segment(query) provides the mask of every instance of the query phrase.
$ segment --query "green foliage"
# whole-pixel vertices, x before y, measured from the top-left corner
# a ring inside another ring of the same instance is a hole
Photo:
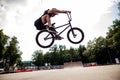
[[[40,50],[38,50],[34,52],[32,56],[32,60],[34,65],[39,66],[43,66],[44,64],[44,59],[43,52]]]
[[[17,38],[15,37],[9,38],[11,37],[9,37],[3,33],[3,30],[0,30],[0,62],[2,63],[0,63],[3,67],[7,66],[5,65],[12,66],[16,64],[20,64],[21,60],[21,58],[22,52],[19,50]]]
[[[88,60],[86,56],[84,56],[84,52],[86,51],[86,47],[84,45],[80,45],[78,49],[78,56],[79,56],[78,60],[80,60],[84,63],[89,61]]]
[[[0,60],[3,59],[4,53],[5,55],[6,48],[5,47],[9,38],[8,36],[3,33],[3,30],[0,30]]]
[[[108,62],[108,54],[106,48],[106,39],[102,37],[98,37],[95,42],[96,42],[95,45],[94,52],[93,53],[95,57],[95,62],[96,60],[99,64],[103,64]]]
[[[71,47],[70,49],[66,49],[66,47],[62,45],[56,46],[58,45],[54,45],[54,46],[50,48],[50,51],[45,53],[46,54],[41,53],[41,50],[38,51],[37,49],[37,53],[38,53],[40,54],[35,54],[36,52],[36,50],[34,54],[33,52],[32,58],[33,57],[32,61],[33,61],[35,65],[40,66],[41,66],[40,63],[40,62],[49,63],[52,65],[63,65],[65,61],[66,62],[77,61],[81,61],[82,57],[84,59],[82,54],[85,49],[85,47],[81,45],[79,49],[75,49]],[[42,57],[37,57],[38,55],[42,55]],[[43,59],[44,57],[44,61]],[[38,64],[40,65],[37,65]]]
[[[109,28],[109,32],[107,34],[107,38],[106,36],[107,42],[107,44],[110,50],[111,55],[115,57],[120,56],[120,20],[115,20],[114,22],[113,20],[113,25]],[[114,54],[113,55],[113,53],[114,53]]]
[[[91,62],[95,61],[95,59],[94,61],[95,57],[93,52],[95,47],[95,38],[92,42],[92,40],[89,41],[87,45],[87,49],[83,52],[83,55],[86,56],[88,61]]]
[[[18,42],[16,37],[12,37],[11,39],[12,40],[8,42],[10,43],[6,46],[6,51],[4,56],[4,60],[5,58],[6,60],[9,64],[11,66],[12,66],[16,63],[18,63],[18,62],[21,58],[21,54],[23,53],[19,51],[19,47],[17,47]]]

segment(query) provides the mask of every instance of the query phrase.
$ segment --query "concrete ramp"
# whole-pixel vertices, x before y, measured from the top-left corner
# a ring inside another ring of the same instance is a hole
[[[77,62],[70,62],[64,63],[64,68],[77,67],[83,67],[83,65],[81,61]]]

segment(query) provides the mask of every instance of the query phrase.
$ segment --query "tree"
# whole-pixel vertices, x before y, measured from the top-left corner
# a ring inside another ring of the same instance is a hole
[[[33,64],[39,67],[39,66],[43,66],[44,64],[44,56],[42,50],[37,50],[33,53],[32,58],[32,60]]]
[[[109,60],[109,56],[106,45],[106,39],[103,37],[98,37],[95,41],[95,46],[93,52],[94,58],[95,56],[95,61],[96,61],[100,64],[106,64]]]
[[[21,60],[21,58],[22,52],[19,50],[17,38],[16,37],[12,37],[11,41],[9,43],[6,47],[6,51],[4,55],[5,64],[6,63],[10,65],[8,66],[13,66],[14,64],[18,64]]]
[[[59,55],[60,59],[59,64],[62,65],[64,64],[64,57],[63,57],[65,53],[66,48],[67,47],[63,45],[59,45],[59,53],[60,57]]]
[[[72,56],[70,55],[69,50],[65,50],[63,54],[63,58],[64,62],[70,62],[72,60]]]
[[[78,49],[75,49],[71,47],[70,46],[69,53],[71,57],[71,61],[76,62],[76,61],[80,61],[81,59],[81,57],[78,52]]]
[[[51,54],[50,52],[46,52],[44,55],[44,62],[47,63],[51,63],[51,57],[52,59]]]
[[[5,52],[5,47],[7,43],[7,40],[10,38],[2,32],[4,31],[2,30],[0,30],[0,61],[2,59]]]
[[[108,57],[109,57],[108,51],[106,49],[106,39],[104,37],[100,36],[100,37],[94,39],[93,42],[91,39],[88,43],[87,48],[84,52],[83,54],[85,57],[86,62],[94,62],[94,61],[100,64],[103,64],[108,62],[109,61]]]
[[[109,32],[108,30],[106,38],[107,40],[107,46],[109,50],[110,55],[112,56],[112,60],[110,61],[116,61],[114,60],[116,57],[120,57],[120,18],[118,19],[117,19],[113,21],[113,26],[112,24],[109,28]],[[117,5],[118,5],[119,15],[120,17],[120,2],[118,2]]]
[[[75,61],[74,60],[75,55],[74,48],[70,47],[69,53],[71,56],[71,61]]]
[[[3,33],[3,30],[0,30],[0,66],[5,68],[5,71],[9,71],[10,65],[12,67],[21,63],[22,57],[21,59],[22,52],[19,50],[17,38],[15,37],[13,37],[11,38]]]
[[[93,54],[95,46],[95,42],[96,38],[93,40],[91,40],[88,42],[86,50],[83,52],[83,56],[84,56],[87,58],[85,59],[89,61],[87,62],[91,62],[95,61],[95,55]]]
[[[109,30],[106,37],[107,41],[107,44],[109,48],[110,52],[110,54],[111,54],[113,59],[116,57],[120,56],[120,20],[115,19],[117,20],[113,21],[113,24],[110,28],[109,26]]]
[[[63,65],[63,64],[65,60],[64,56],[67,54],[66,51],[66,47],[62,45],[56,46],[58,45],[54,45],[54,46],[50,48],[50,51],[45,53],[44,56],[44,62],[46,63],[50,63],[52,65]]]
[[[78,55],[79,53],[78,57],[79,56],[78,60],[83,62],[87,62],[88,60],[86,59],[88,58],[84,56],[83,53],[86,49],[84,45],[80,45],[78,49]]]
[[[3,33],[3,30],[0,30],[0,62],[3,62],[1,63],[0,63],[3,67],[4,55],[6,51],[6,45],[9,38],[8,36]]]
[[[51,55],[51,61],[50,59],[51,63],[50,61],[51,65],[59,65],[60,63],[61,57],[59,56],[61,56],[59,52],[59,49],[57,45],[54,45],[54,46],[50,48],[51,53],[50,51]]]

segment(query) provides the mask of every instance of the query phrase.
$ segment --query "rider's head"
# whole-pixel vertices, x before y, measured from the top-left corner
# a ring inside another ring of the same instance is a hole
[[[54,17],[54,16],[59,14],[55,11],[58,10],[56,8],[52,8],[48,14],[52,17]]]
[[[51,13],[51,17],[53,17],[58,14],[56,13]]]

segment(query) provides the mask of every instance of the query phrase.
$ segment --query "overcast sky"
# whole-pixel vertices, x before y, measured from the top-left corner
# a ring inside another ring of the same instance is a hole
[[[38,31],[35,29],[34,24],[33,26],[35,20],[43,14],[44,10],[52,8],[55,8],[63,10],[71,10],[72,18],[72,24],[73,26],[81,28],[84,32],[85,34],[85,38],[81,45],[87,45],[88,40],[92,40],[96,37],[102,36],[105,37],[109,26],[112,25],[112,21],[116,19],[118,14],[118,11],[114,1],[120,1],[118,0],[75,0],[77,1],[73,0],[0,0],[0,29],[3,29],[4,33],[12,37],[12,36],[16,36],[18,38],[20,49],[23,53],[22,57],[24,61],[25,60],[31,60],[31,57],[34,51],[37,50],[42,50],[45,52],[49,50],[50,49],[45,49],[41,48],[37,45],[35,41],[35,37]],[[61,24],[67,23],[67,16],[64,14],[60,14],[51,20],[53,21],[51,22],[55,22],[57,26]],[[64,32],[62,36],[66,39],[59,41],[55,41],[55,44],[60,45],[66,45],[68,49],[71,46],[75,48],[76,48],[81,44],[76,45],[69,42],[66,37],[65,33]]]

